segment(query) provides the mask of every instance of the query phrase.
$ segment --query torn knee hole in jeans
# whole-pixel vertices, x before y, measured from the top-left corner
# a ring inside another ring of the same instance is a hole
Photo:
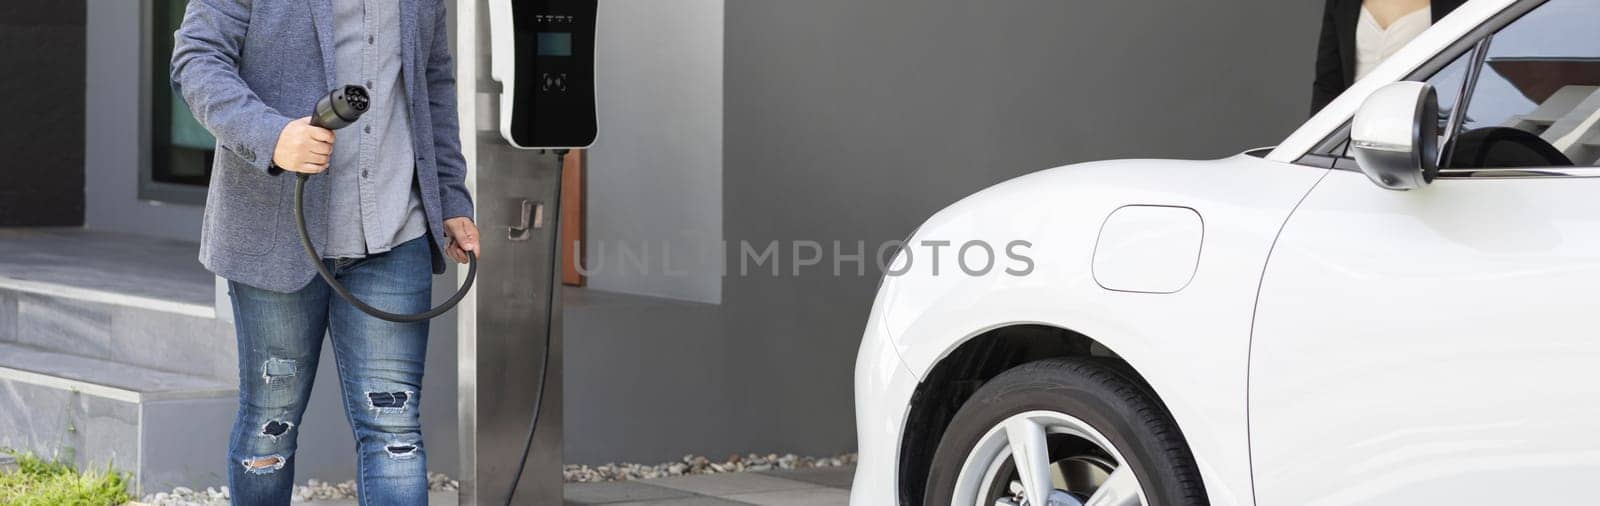
[[[283,435],[293,428],[294,423],[272,420],[263,425],[261,433],[266,436],[275,439]]]
[[[402,411],[406,408],[411,396],[411,392],[399,391],[401,392],[367,392],[371,408],[382,412],[397,413]]]
[[[263,377],[268,384],[272,384],[276,382],[286,380],[296,375],[296,363],[293,359],[270,358],[264,363],[263,370]]]
[[[271,456],[258,457],[243,459],[241,463],[249,474],[264,474],[271,473],[280,469],[286,464],[286,458],[280,455],[269,455]]]
[[[389,456],[396,459],[409,458],[414,456],[418,450],[418,445],[410,443],[393,443],[386,446],[385,449]]]

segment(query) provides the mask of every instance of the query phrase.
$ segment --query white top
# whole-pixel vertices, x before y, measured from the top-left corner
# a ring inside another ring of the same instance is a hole
[[[1363,5],[1356,31],[1356,67],[1355,80],[1359,81],[1384,61],[1393,55],[1431,26],[1432,22],[1431,6],[1420,9],[1397,19],[1386,28],[1382,27],[1367,8]]]

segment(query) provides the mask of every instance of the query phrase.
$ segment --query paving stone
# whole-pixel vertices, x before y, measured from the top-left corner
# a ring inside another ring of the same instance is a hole
[[[849,492],[834,488],[812,488],[805,489],[733,495],[724,497],[726,499],[743,502],[760,506],[846,506],[849,502]]]
[[[564,495],[568,504],[586,505],[676,499],[690,497],[694,494],[680,490],[656,486],[637,481],[582,483],[567,484],[564,488]]]
[[[722,497],[737,494],[765,492],[811,488],[817,488],[815,484],[790,480],[754,473],[726,473],[724,474],[694,475],[648,480],[649,484],[710,496]]]
[[[685,497],[687,498],[672,499],[657,501],[650,501],[606,504],[606,506],[750,506],[750,503],[740,502],[726,499],[700,496]]]
[[[751,504],[722,498],[701,497],[699,498],[676,500],[676,502],[671,502],[653,505],[648,506],[751,506]],[[621,504],[612,506],[646,506],[648,505]]]
[[[760,474],[796,481],[806,482],[826,487],[849,490],[851,487],[855,471],[853,466],[814,468],[788,470],[775,470],[761,471]]]

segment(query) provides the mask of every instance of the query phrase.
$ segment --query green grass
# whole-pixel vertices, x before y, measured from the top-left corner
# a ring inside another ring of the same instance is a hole
[[[18,465],[17,470],[0,473],[0,505],[15,506],[102,506],[119,505],[133,500],[127,492],[127,474],[107,469],[103,472],[94,471],[79,473],[66,464],[47,461],[30,454],[14,454]]]

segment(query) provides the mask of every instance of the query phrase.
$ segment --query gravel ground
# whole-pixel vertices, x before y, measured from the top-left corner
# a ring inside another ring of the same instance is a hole
[[[714,462],[705,457],[686,455],[680,461],[651,465],[628,463],[610,463],[591,467],[586,465],[566,465],[563,478],[569,483],[616,481],[659,478],[673,476],[755,471],[819,468],[852,465],[856,462],[857,454],[851,453],[833,457],[803,457],[792,454],[769,454],[765,455],[749,454],[744,456],[732,455],[720,462]]]
[[[184,487],[179,487],[170,492],[157,493],[144,497],[141,502],[154,506],[229,506],[229,489],[225,487],[212,487],[205,490],[194,490]],[[353,480],[337,484],[327,483],[316,480],[309,480],[306,485],[294,486],[293,501],[298,502],[352,499],[356,497],[356,485]],[[454,491],[460,487],[457,481],[439,473],[429,473],[429,488],[431,492]]]
[[[852,465],[856,462],[856,454],[851,453],[833,457],[804,457],[791,454],[733,455],[722,461],[712,461],[706,457],[687,455],[678,461],[651,465],[628,463],[610,463],[596,466],[578,465],[566,465],[564,471],[564,480],[569,483],[616,481],[659,478],[672,476],[833,467]],[[147,495],[141,502],[154,506],[225,506],[229,504],[229,492],[227,487],[215,487],[199,490],[180,487],[171,491]],[[292,499],[297,502],[349,499],[356,497],[356,483],[351,481],[335,484],[311,480],[305,485],[296,485]],[[453,491],[459,488],[458,481],[440,473],[429,473],[430,492]]]

